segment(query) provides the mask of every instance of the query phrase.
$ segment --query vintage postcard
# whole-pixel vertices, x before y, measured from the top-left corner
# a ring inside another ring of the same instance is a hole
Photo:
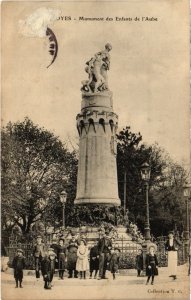
[[[2,239],[1,254],[1,296],[3,300],[113,299],[190,299],[190,203],[191,199],[190,160],[190,14],[189,0],[169,0],[77,1],[3,1],[1,6],[2,32],[2,113],[1,142],[2,148],[1,235]]]

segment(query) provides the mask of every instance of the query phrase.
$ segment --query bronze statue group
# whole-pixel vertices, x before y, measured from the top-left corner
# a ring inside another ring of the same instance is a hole
[[[56,268],[58,271],[60,281],[64,279],[64,273],[67,268],[68,272],[68,278],[72,278],[87,279],[87,271],[89,271],[89,278],[99,279],[97,280],[107,279],[106,274],[106,270],[109,269],[114,279],[119,266],[120,250],[118,247],[113,247],[109,235],[109,231],[105,231],[102,236],[93,247],[89,250],[84,239],[79,240],[78,241],[73,233],[70,241],[66,244],[64,239],[60,238],[57,244],[57,240],[53,240],[50,247],[46,252],[46,248],[41,236],[37,236],[35,245],[33,250],[33,254],[35,262],[35,274],[38,281],[41,272],[44,280],[44,289],[51,289],[52,283]],[[172,233],[170,233],[169,238],[166,244],[166,251],[168,251],[168,263],[169,277],[172,277],[175,281],[177,274],[177,256],[178,244]],[[147,280],[145,284],[149,284],[150,278],[152,286],[154,283],[154,278],[158,273],[158,261],[155,252],[155,247],[151,246],[145,260]],[[22,249],[18,249],[16,255],[13,260],[12,266],[14,270],[14,276],[16,283],[16,288],[22,288],[23,270],[25,267],[25,260]],[[140,277],[143,270],[143,251],[140,249],[136,257],[136,262],[137,276]]]

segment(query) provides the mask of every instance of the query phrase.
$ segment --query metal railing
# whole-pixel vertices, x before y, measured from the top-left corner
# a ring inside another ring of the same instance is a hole
[[[122,238],[118,238],[116,242],[121,250],[120,254],[120,258],[119,269],[130,269],[135,268],[136,264],[135,262],[138,251],[141,247],[141,243],[132,242],[126,240]],[[34,263],[33,252],[34,242],[29,242],[21,243],[11,237],[9,240],[9,246],[5,247],[7,254],[9,258],[9,267],[11,264],[18,248],[20,248],[24,251],[24,255],[26,259],[26,269],[34,269]],[[167,259],[168,261],[167,253],[165,249],[165,245],[166,241],[165,237],[163,238],[158,238],[155,242],[157,245],[157,255],[160,268],[167,266]],[[185,251],[185,247],[183,242],[178,251],[178,265],[184,264],[186,262]]]

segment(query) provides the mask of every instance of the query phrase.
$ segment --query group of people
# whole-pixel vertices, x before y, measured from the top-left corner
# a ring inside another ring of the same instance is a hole
[[[177,279],[177,262],[178,258],[177,255],[178,247],[182,244],[175,238],[174,237],[173,232],[169,232],[168,239],[165,245],[165,250],[167,251],[168,255],[168,273],[169,277],[172,277],[174,281],[175,280]],[[147,279],[146,284],[148,284],[151,277],[151,283],[153,286],[154,282],[154,277],[159,274],[158,273],[158,261],[157,257],[155,253],[155,248],[156,247],[152,246],[149,249],[149,253],[147,254],[145,259],[146,271]],[[142,271],[143,271],[143,252],[140,248],[138,255],[136,257],[136,264],[137,274],[138,278],[140,276]]]
[[[57,240],[53,240],[47,251],[45,245],[42,241],[42,237],[37,235],[36,243],[33,250],[33,254],[35,262],[35,274],[38,281],[41,272],[44,280],[44,289],[51,289],[53,277],[54,277],[55,269],[58,269],[59,279],[64,280],[64,273],[67,268],[68,272],[68,278],[75,278],[86,279],[86,273],[89,269],[89,279],[93,276],[99,280],[106,279],[106,270],[109,269],[113,275],[113,279],[115,279],[115,273],[117,272],[119,264],[119,257],[120,249],[116,247],[112,247],[112,243],[109,235],[109,231],[105,231],[97,243],[89,250],[84,239],[78,240],[73,233],[70,241],[66,244],[64,239],[60,238],[57,244]],[[18,249],[12,264],[14,271],[14,275],[16,283],[16,288],[18,288],[18,284],[22,288],[23,270],[25,267],[25,260],[22,249]]]
[[[54,277],[55,269],[58,269],[59,279],[64,279],[64,273],[67,268],[68,272],[68,278],[75,278],[86,279],[86,273],[89,269],[89,279],[93,276],[99,280],[106,279],[106,270],[109,269],[115,280],[115,275],[118,270],[120,254],[120,249],[117,247],[113,247],[112,242],[109,236],[109,231],[105,231],[102,236],[93,247],[89,250],[84,239],[77,240],[73,233],[71,239],[66,246],[64,239],[60,238],[58,243],[54,239],[50,247],[47,252],[45,246],[42,240],[41,236],[37,236],[36,243],[33,250],[33,254],[35,261],[35,265],[36,279],[40,278],[40,273],[41,271],[44,281],[44,289],[51,289],[53,277]],[[177,259],[178,241],[174,238],[171,232],[165,247],[168,252],[168,264],[169,276],[175,280],[177,273]],[[151,284],[154,284],[154,278],[158,273],[158,261],[155,252],[155,247],[151,246],[145,260],[147,280],[145,284],[148,284],[151,278]],[[23,270],[25,267],[25,260],[22,249],[18,249],[17,254],[13,260],[14,275],[16,283],[16,288],[22,288]],[[137,276],[140,276],[143,269],[143,252],[140,248],[138,255],[136,257],[136,262]]]

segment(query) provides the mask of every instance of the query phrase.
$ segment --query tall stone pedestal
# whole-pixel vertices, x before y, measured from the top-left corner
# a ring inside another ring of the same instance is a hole
[[[118,195],[117,170],[116,165],[116,145],[115,136],[118,123],[118,116],[113,112],[112,99],[112,94],[109,90],[104,92],[92,93],[82,93],[81,113],[77,115],[77,127],[79,135],[79,160],[78,169],[77,190],[77,194],[75,204],[105,204],[119,206],[120,202]]]

